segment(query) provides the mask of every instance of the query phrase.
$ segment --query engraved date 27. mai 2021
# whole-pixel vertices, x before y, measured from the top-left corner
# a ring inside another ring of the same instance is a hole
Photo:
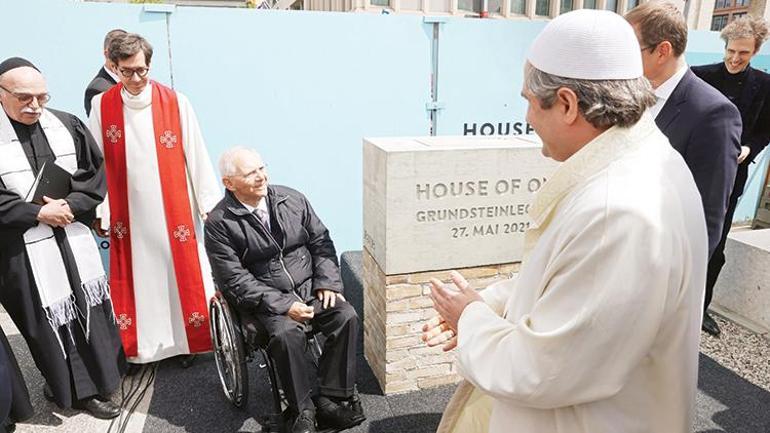
[[[529,228],[530,222],[515,222],[513,223],[503,223],[481,224],[470,226],[464,226],[454,227],[450,229],[452,238],[463,238],[481,236],[492,236],[502,234],[510,234],[523,233]]]

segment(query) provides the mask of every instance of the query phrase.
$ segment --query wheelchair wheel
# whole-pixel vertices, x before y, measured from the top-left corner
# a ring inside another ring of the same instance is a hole
[[[220,292],[217,292],[210,302],[210,328],[216,364],[221,383],[226,397],[237,409],[246,407],[248,399],[248,371],[246,363],[246,356],[243,339],[239,324],[234,313]]]

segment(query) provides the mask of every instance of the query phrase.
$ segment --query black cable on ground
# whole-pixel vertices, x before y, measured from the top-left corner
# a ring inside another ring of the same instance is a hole
[[[138,373],[124,377],[121,383],[121,400],[120,404],[121,412],[120,416],[112,420],[108,428],[107,433],[124,433],[130,421],[131,417],[145,396],[148,390],[153,383],[156,377],[159,361],[151,364],[143,365]]]

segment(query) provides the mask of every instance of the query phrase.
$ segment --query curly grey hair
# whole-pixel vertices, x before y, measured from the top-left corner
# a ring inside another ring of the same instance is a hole
[[[760,17],[748,16],[743,16],[731,22],[721,30],[720,36],[727,44],[731,40],[745,38],[751,38],[755,40],[755,52],[759,50],[768,37],[768,25],[766,21]]]
[[[557,90],[561,88],[567,88],[576,93],[578,100],[578,109],[585,119],[595,127],[602,129],[617,125],[621,127],[627,127],[637,123],[645,111],[656,103],[656,99],[649,81],[644,76],[637,79],[619,80],[591,80],[567,78],[546,73],[537,69],[528,62],[525,66],[524,81],[525,88],[534,95],[543,109],[550,109],[555,102]]]

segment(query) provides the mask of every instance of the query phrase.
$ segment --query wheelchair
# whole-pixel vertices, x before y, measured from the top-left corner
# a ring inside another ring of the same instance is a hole
[[[258,367],[267,369],[273,399],[273,412],[260,419],[263,432],[282,433],[289,418],[288,402],[281,388],[275,364],[267,352],[268,335],[257,319],[239,313],[227,300],[225,295],[218,290],[209,302],[210,328],[216,366],[225,396],[236,408],[244,409],[248,406],[249,389],[248,364],[258,358],[262,360]],[[317,336],[309,324],[305,330],[311,357],[317,370],[322,349],[318,334]],[[332,433],[340,430],[319,427],[317,431],[321,433]]]

